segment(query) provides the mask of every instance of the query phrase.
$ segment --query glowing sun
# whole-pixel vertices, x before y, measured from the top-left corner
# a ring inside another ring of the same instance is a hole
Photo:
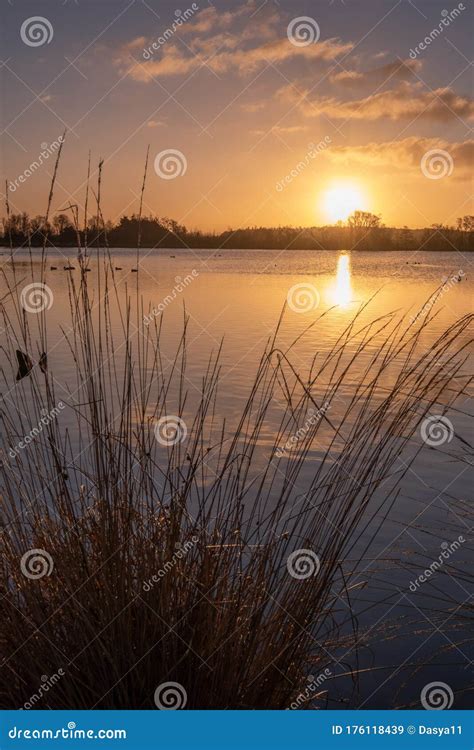
[[[335,185],[325,192],[323,199],[324,210],[329,220],[333,222],[344,221],[356,210],[366,210],[367,201],[363,192],[358,186],[351,183],[340,183]]]

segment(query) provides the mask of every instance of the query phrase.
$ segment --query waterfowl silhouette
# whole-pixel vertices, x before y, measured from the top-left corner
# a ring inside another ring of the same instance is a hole
[[[23,352],[19,350],[16,350],[16,354],[18,363],[18,370],[16,378],[17,382],[18,381],[29,375],[33,367],[33,364],[28,354]]]

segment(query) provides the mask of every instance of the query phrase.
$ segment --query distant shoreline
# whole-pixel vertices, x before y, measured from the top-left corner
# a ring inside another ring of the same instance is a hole
[[[243,250],[286,250],[335,251],[347,250],[358,251],[391,251],[412,252],[421,250],[438,251],[474,251],[474,216],[468,215],[457,218],[455,227],[436,223],[429,227],[412,229],[407,226],[396,228],[383,225],[380,217],[367,212],[355,211],[346,224],[318,226],[256,226],[244,228],[229,228],[222,232],[207,232],[192,230],[170,218],[130,216],[123,216],[115,223],[93,217],[82,227],[77,219],[74,225],[65,213],[57,214],[45,223],[44,217],[39,216],[32,218],[25,214],[12,214],[4,221],[0,241],[7,247],[33,247],[90,248],[101,247],[137,249],[137,244],[144,249],[164,249]]]
[[[378,253],[390,253],[395,252],[403,254],[410,254],[416,252],[474,252],[474,247],[460,248],[453,247],[435,248],[426,247],[410,248],[385,248],[369,249],[365,247],[357,248],[351,248],[299,247],[283,248],[275,246],[271,247],[212,247],[208,245],[196,246],[152,246],[142,245],[139,251],[152,250],[159,252],[184,252],[196,250],[220,250],[224,252],[240,251],[257,252],[273,251],[302,252],[367,253],[373,254]],[[67,249],[77,255],[78,251],[77,246],[56,244],[46,246],[46,250]],[[116,245],[109,245],[109,250],[124,250],[137,251],[136,246]],[[88,246],[89,255],[99,250],[108,250],[103,246]],[[7,255],[10,251],[10,247],[6,245],[0,245],[0,255]],[[42,251],[42,246],[31,246],[34,255]],[[29,248],[23,245],[14,245],[13,250],[21,249],[27,252]]]

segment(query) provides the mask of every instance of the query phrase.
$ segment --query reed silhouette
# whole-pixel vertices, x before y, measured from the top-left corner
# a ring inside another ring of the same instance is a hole
[[[307,684],[307,674],[331,665],[330,651],[340,643],[347,623],[355,630],[349,646],[357,648],[356,621],[350,607],[351,576],[357,572],[365,551],[358,544],[366,533],[372,538],[396,499],[398,485],[416,456],[407,456],[404,470],[394,468],[424,417],[442,397],[447,410],[464,389],[465,331],[471,318],[463,316],[427,347],[421,342],[433,316],[427,315],[411,326],[401,315],[389,314],[363,323],[364,305],[326,353],[316,354],[304,373],[292,361],[293,346],[280,343],[280,319],[262,354],[239,418],[230,427],[220,416],[221,349],[211,356],[203,374],[197,404],[190,406],[187,391],[187,315],[171,367],[162,358],[163,317],[145,326],[138,277],[135,297],[120,290],[107,244],[97,258],[98,297],[92,293],[87,258],[79,257],[80,278],[68,277],[69,319],[62,324],[69,352],[70,393],[66,403],[73,426],[64,427],[57,414],[58,388],[48,344],[50,338],[46,310],[30,318],[22,308],[16,259],[4,277],[9,296],[0,303],[6,334],[0,374],[6,397],[0,404],[3,445],[14,446],[40,422],[42,414],[52,415],[28,446],[0,465],[2,579],[0,646],[5,659],[0,674],[1,708],[20,708],[37,692],[44,675],[63,674],[35,708],[152,708],[156,686],[168,681],[178,682],[187,692],[187,708],[287,708]],[[292,450],[280,452],[313,411],[336,399],[349,387],[343,409],[312,421]],[[302,579],[292,574],[289,559],[302,550],[317,553],[320,570]],[[49,366],[29,368],[16,383],[16,350],[49,356]],[[24,560],[33,551],[47,552],[44,576],[25,576]],[[264,464],[259,459],[259,446],[276,402],[279,417]],[[157,426],[172,417],[186,427],[178,440],[157,440]],[[301,493],[302,471],[316,440],[324,447]],[[47,258],[45,238],[40,266],[30,254],[30,277],[43,281]],[[386,372],[396,365],[397,375],[387,389]]]

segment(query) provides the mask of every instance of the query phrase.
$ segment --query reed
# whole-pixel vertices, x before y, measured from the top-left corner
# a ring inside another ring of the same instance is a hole
[[[365,307],[360,310],[329,351],[317,352],[303,373],[293,362],[294,347],[280,342],[281,319],[264,349],[239,417],[230,422],[220,417],[220,389],[224,384],[220,350],[211,356],[196,393],[187,368],[188,320],[184,314],[182,335],[171,362],[163,355],[163,317],[146,326],[144,305],[118,289],[111,257],[105,247],[89,275],[87,258],[79,259],[79,282],[69,277],[69,320],[64,322],[63,335],[69,354],[68,396],[52,365],[37,367],[16,383],[16,350],[49,354],[47,312],[28,317],[20,302],[20,270],[4,274],[9,296],[2,301],[3,326],[6,330],[0,374],[3,394],[0,407],[4,459],[0,468],[2,576],[0,703],[3,708],[20,708],[37,692],[43,677],[64,672],[35,708],[153,708],[155,688],[172,680],[186,690],[188,708],[279,709],[289,707],[307,684],[307,675],[335,669],[333,650],[357,623],[350,607],[351,586],[367,547],[396,498],[399,484],[415,457],[404,453],[421,422],[435,405],[450,409],[464,388],[465,332],[470,318],[462,318],[425,346],[430,316],[413,325],[394,313],[364,323]],[[31,549],[46,550],[47,574],[38,579],[24,576],[25,557]],[[44,414],[53,415],[27,447],[11,458],[8,451],[35,427]],[[174,424],[179,439],[169,438]]]

